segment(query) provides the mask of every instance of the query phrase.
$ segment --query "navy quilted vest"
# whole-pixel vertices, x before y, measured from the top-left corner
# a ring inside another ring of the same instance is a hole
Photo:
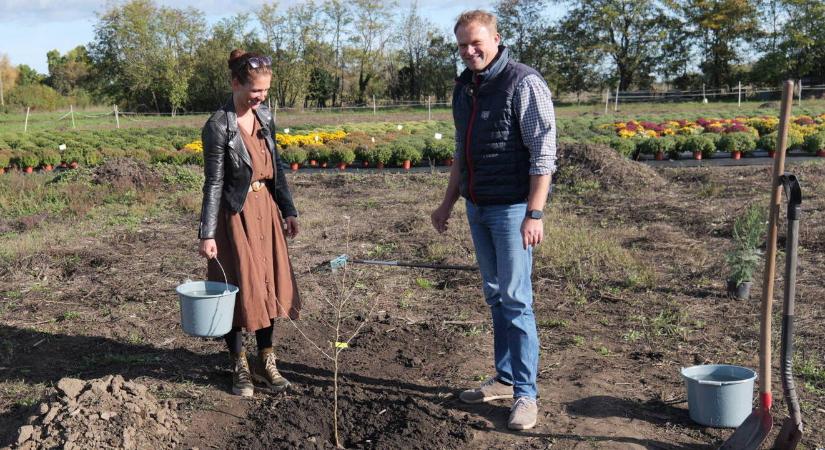
[[[486,71],[476,76],[467,68],[456,80],[452,102],[454,119],[459,145],[458,163],[461,169],[460,194],[477,205],[512,204],[527,201],[530,183],[529,179],[530,155],[522,140],[518,119],[513,102],[515,89],[524,77],[532,74],[541,76],[534,69],[510,59],[506,47],[500,46],[498,57]]]

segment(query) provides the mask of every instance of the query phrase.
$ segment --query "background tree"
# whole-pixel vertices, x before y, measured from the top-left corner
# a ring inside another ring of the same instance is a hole
[[[707,81],[710,86],[719,87],[736,83],[734,65],[742,61],[746,53],[746,44],[752,42],[759,36],[759,19],[754,4],[747,0],[687,0],[682,3],[682,10],[687,28],[694,37],[701,60],[700,66]]]
[[[391,37],[391,31],[394,25],[394,18],[392,12],[398,4],[394,0],[386,2],[379,0],[353,0],[352,5],[354,18],[353,23],[354,33],[349,37],[352,45],[352,54],[356,62],[356,68],[358,77],[356,94],[357,102],[362,104],[366,103],[367,90],[371,82],[378,72],[385,47]]]
[[[19,72],[18,85],[32,85],[39,84],[43,83],[46,78],[46,76],[37,72],[36,70],[25,64],[21,64],[17,66],[18,74]]]
[[[18,75],[18,70],[12,66],[7,54],[0,54],[0,106],[5,106],[6,104],[5,98],[8,92],[13,89],[17,81]]]
[[[342,98],[344,90],[345,66],[345,62],[343,56],[343,43],[353,19],[348,3],[345,3],[340,0],[328,0],[323,4],[322,11],[329,25],[329,34],[330,42],[334,55],[335,70],[334,81],[335,86],[332,96],[332,105],[335,106],[337,101]]]
[[[250,19],[247,14],[240,14],[235,16],[221,20],[211,27],[209,34],[209,38],[202,42],[196,52],[189,87],[190,107],[198,111],[212,111],[223,105],[227,101],[231,91],[230,86],[230,77],[227,63],[230,52],[236,48],[250,48],[264,46],[257,39],[254,33],[240,31],[249,29]]]
[[[627,90],[632,86],[639,88],[647,88],[651,81],[650,72],[654,66],[659,44],[667,34],[666,23],[661,19],[666,16],[664,9],[658,2],[651,0],[573,0],[570,11],[562,20],[560,28],[568,30],[577,30],[577,34],[585,40],[581,44],[601,57],[608,57],[612,63],[609,69],[617,80],[621,90]]]
[[[542,13],[547,9],[547,0],[502,0],[493,8],[498,19],[498,30],[502,37],[503,43],[507,45],[512,57],[519,61],[536,69],[546,77],[552,78],[552,74],[555,70],[554,52],[548,51],[555,43],[547,40],[552,34],[551,27]]]
[[[98,69],[102,79],[98,80],[104,92],[113,98],[135,107],[150,107],[157,111],[166,110],[175,111],[187,102],[188,78],[193,74],[194,55],[197,43],[201,41],[205,24],[202,13],[195,9],[181,10],[170,8],[159,8],[150,0],[132,0],[121,5],[112,6],[100,16],[95,28],[95,39],[90,46],[90,57]]]

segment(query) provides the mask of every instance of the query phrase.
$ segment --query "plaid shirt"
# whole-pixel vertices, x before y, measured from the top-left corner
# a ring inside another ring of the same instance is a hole
[[[523,144],[531,151],[529,175],[550,175],[556,170],[556,131],[554,110],[550,91],[543,79],[535,75],[528,75],[519,83],[514,94],[514,104],[518,117]],[[463,149],[464,137],[459,135],[456,130],[456,160]]]
[[[528,75],[519,84],[514,95],[514,106],[519,118],[520,129],[523,142],[530,152],[530,175],[550,175],[556,170],[556,130],[554,110],[550,91],[543,79],[535,75]]]

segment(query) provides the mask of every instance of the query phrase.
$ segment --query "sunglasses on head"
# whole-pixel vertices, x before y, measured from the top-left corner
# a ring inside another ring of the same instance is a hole
[[[250,68],[255,69],[262,67],[267,67],[271,66],[271,58],[267,56],[255,56],[247,59],[246,64],[248,64]]]

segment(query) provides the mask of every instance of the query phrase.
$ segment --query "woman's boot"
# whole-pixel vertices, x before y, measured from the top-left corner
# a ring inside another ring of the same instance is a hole
[[[245,397],[251,397],[254,393],[254,387],[252,380],[249,364],[246,356],[246,352],[242,351],[241,353],[235,354],[231,354],[233,365],[233,377],[232,390],[233,394]]]

